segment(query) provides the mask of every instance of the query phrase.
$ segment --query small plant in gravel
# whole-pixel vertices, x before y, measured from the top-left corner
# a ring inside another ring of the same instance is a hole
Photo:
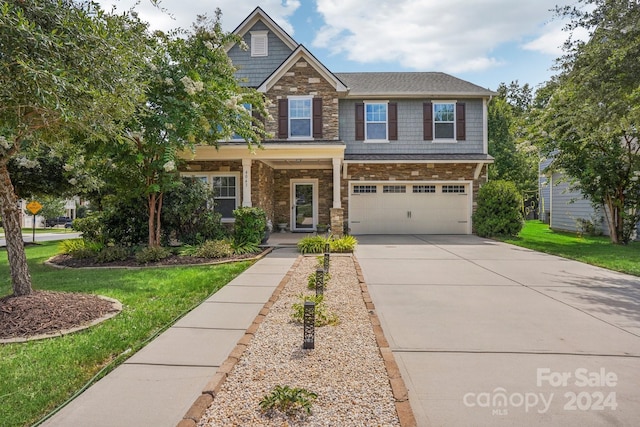
[[[309,275],[307,282],[307,285],[308,289],[315,289],[316,285],[316,273],[314,272]],[[324,274],[324,282],[323,284],[325,289],[331,277],[331,276],[329,272],[328,272]],[[322,269],[322,266],[317,267]]]
[[[334,326],[339,323],[339,318],[335,314],[330,312],[324,302],[324,295],[306,295],[300,294],[298,296],[301,301],[292,305],[293,311],[292,315],[293,320],[303,324],[304,320],[304,303],[307,301],[313,301],[315,304],[315,326],[318,327],[329,325]]]
[[[317,394],[302,388],[292,388],[288,386],[276,385],[270,393],[264,396],[259,405],[263,413],[270,415],[275,411],[279,411],[287,416],[297,415],[301,410],[305,412],[310,415],[313,401],[317,398]]]

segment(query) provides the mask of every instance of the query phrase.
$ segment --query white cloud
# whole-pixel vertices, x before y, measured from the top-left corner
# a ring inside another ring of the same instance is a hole
[[[562,30],[564,23],[559,21],[558,21],[545,25],[545,31],[535,39],[522,45],[522,49],[533,51],[552,56],[558,57],[563,53],[562,48],[568,37],[568,33]],[[580,28],[573,31],[572,38],[575,40],[588,40],[588,30]]]
[[[553,17],[551,10],[559,0],[526,0],[520,3],[509,0],[488,0],[480,1],[458,0],[441,1],[437,0],[380,0],[373,2],[358,0],[317,0],[317,9],[324,19],[325,23],[313,42],[314,47],[328,48],[332,53],[344,55],[351,60],[363,63],[384,62],[398,63],[403,67],[419,70],[439,70],[456,73],[489,69],[502,64],[505,59],[494,56],[494,50],[508,42],[522,44],[525,39],[536,39],[521,47],[539,51],[549,44],[555,43],[557,27],[540,25]]]
[[[118,10],[126,10],[139,3],[136,8],[141,18],[150,23],[151,30],[168,30],[180,27],[188,30],[196,19],[197,15],[207,14],[210,18],[214,16],[216,8],[220,8],[222,12],[222,20],[223,30],[232,31],[258,6],[267,12],[272,19],[285,29],[289,34],[293,35],[294,31],[293,27],[288,20],[300,5],[300,0],[258,0],[254,1],[240,0],[218,0],[214,2],[199,0],[160,0],[160,8],[155,7],[150,0],[98,0],[104,9],[110,10],[112,5],[116,6]]]

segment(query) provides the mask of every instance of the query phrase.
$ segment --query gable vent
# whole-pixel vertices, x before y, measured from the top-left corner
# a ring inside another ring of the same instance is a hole
[[[251,31],[251,57],[260,56],[268,56],[268,31]]]

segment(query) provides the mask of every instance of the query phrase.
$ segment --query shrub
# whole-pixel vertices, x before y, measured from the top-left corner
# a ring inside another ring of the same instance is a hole
[[[297,244],[298,249],[302,254],[313,253],[324,253],[325,244],[329,241],[328,238],[321,236],[310,236],[302,238]]]
[[[482,237],[505,236],[517,236],[524,224],[522,213],[522,197],[513,182],[497,180],[495,181],[490,181],[481,187],[478,196],[478,203],[476,212],[472,216],[474,227],[478,235]]]
[[[72,221],[74,231],[82,232],[82,237],[85,241],[98,242],[104,242],[105,237],[104,232],[103,217],[101,213],[97,212],[94,212],[83,218],[77,218]]]
[[[319,327],[329,325],[335,326],[340,322],[336,314],[330,312],[324,302],[324,295],[304,295],[300,294],[299,297],[301,301],[292,305],[293,310],[292,319],[300,323],[304,323],[304,303],[307,301],[313,301],[315,304],[314,314],[315,312],[315,326]]]
[[[293,415],[302,410],[309,414],[311,413],[311,406],[313,401],[317,398],[317,394],[302,388],[291,388],[287,386],[276,385],[269,395],[264,396],[259,405],[262,411],[266,413],[274,410],[278,410],[288,416]]]
[[[95,258],[96,262],[101,263],[105,263],[117,261],[122,261],[127,259],[130,255],[130,251],[128,248],[118,245],[110,246],[104,247],[101,251],[96,254]]]
[[[255,253],[259,252],[260,250],[258,243],[252,242],[240,242],[232,241],[231,244],[234,253],[239,255]]]
[[[70,255],[74,258],[79,259],[93,258],[103,249],[103,245],[98,242],[85,241],[84,239],[74,239],[70,240],[65,240],[60,242],[58,246],[61,253]]]
[[[145,247],[137,252],[135,255],[136,261],[140,264],[145,264],[162,260],[170,256],[172,252],[166,248],[158,246],[152,246],[150,247]]]
[[[357,244],[357,239],[350,235],[345,235],[338,239],[332,239],[330,242],[330,251],[334,253],[344,253],[353,252]]]
[[[214,202],[213,191],[204,184],[201,180],[190,177],[183,177],[176,187],[166,192],[163,199],[162,218],[163,240],[168,243],[171,236],[184,244],[194,245],[201,244],[208,240],[220,240],[227,236],[227,230],[221,222],[221,215],[213,211]]]
[[[194,251],[193,255],[197,257],[215,259],[228,257],[234,254],[234,251],[230,242],[226,240],[208,240],[201,245]]]
[[[297,245],[298,249],[302,254],[313,253],[323,253],[325,248],[326,243],[330,243],[330,251],[334,253],[342,253],[353,252],[357,244],[357,239],[354,237],[349,235],[345,235],[340,238],[336,238],[333,236],[326,237],[320,236],[312,236],[306,237],[300,240]]]
[[[261,208],[255,207],[242,207],[233,211],[235,220],[234,233],[234,244],[239,247],[246,244],[255,244],[255,246],[260,245],[265,233],[267,224],[265,211]]]

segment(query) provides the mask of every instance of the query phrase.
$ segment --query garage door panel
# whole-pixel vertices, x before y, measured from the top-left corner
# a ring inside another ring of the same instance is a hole
[[[419,192],[413,193],[413,185],[435,184],[429,183],[416,182],[406,184],[406,193],[383,193],[383,185],[391,185],[387,183],[368,184],[376,186],[376,193],[354,194],[350,186],[350,191],[349,225],[353,234],[468,234],[469,204],[468,184],[464,188],[466,193],[442,193],[442,184],[436,184],[435,192]]]

